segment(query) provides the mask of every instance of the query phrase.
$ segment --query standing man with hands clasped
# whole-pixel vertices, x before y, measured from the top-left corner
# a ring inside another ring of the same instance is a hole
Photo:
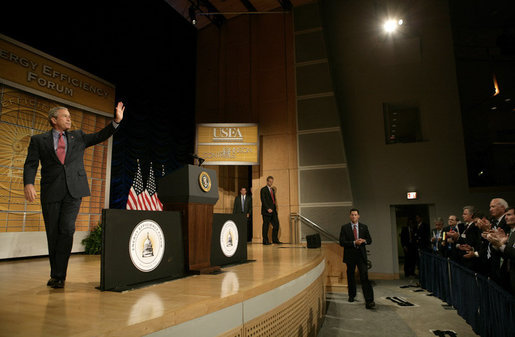
[[[251,241],[252,233],[252,226],[251,228],[252,220],[252,197],[247,194],[247,190],[245,186],[240,189],[240,195],[235,198],[234,203],[233,210],[233,214],[244,214],[247,219],[247,241]]]
[[[48,117],[52,130],[31,137],[26,160],[24,166],[24,193],[27,201],[32,202],[38,197],[34,184],[39,165],[41,161],[41,194],[40,198],[46,231],[51,273],[47,286],[54,288],[64,288],[69,257],[71,253],[75,228],[75,222],[81,205],[82,197],[89,196],[90,192],[86,173],[83,161],[84,152],[86,148],[107,140],[114,132],[123,118],[125,108],[122,102],[118,102],[114,120],[103,129],[96,133],[86,134],[81,130],[69,131],[71,124],[70,112],[64,107],[55,107],[50,109]]]
[[[350,223],[345,224],[341,228],[339,240],[340,245],[344,247],[344,252],[343,261],[347,266],[347,273],[349,302],[354,302],[356,295],[355,268],[358,267],[362,289],[366,304],[366,309],[371,309],[375,307],[374,296],[372,287],[368,277],[368,273],[366,245],[370,245],[372,241],[368,228],[365,224],[359,222],[360,215],[358,209],[354,208],[350,210]]]

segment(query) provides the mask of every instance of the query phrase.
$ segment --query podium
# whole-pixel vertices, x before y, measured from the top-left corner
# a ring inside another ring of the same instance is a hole
[[[191,272],[203,274],[218,271],[220,267],[211,265],[211,247],[214,205],[218,199],[218,184],[214,170],[192,165],[187,165],[171,173],[160,180],[158,193],[165,211],[179,211],[182,215],[182,237],[185,254],[185,268]]]

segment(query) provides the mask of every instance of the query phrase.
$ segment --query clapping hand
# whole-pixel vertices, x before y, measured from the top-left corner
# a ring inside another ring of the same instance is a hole
[[[469,251],[473,250],[471,246],[467,244],[460,244],[458,248],[461,250],[465,251]]]
[[[448,233],[447,231],[447,236],[452,239],[455,240],[456,240],[457,237],[459,237],[459,233],[455,231],[449,231]]]
[[[486,238],[493,246],[498,247],[502,246],[504,244],[508,241],[508,237],[505,233],[503,229],[499,228],[500,229],[490,231],[487,235]]]

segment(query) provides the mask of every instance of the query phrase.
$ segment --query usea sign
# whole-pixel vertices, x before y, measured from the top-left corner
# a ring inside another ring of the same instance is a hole
[[[223,123],[221,124],[197,124],[196,153],[199,157],[204,159],[204,165],[259,165],[259,160],[258,155],[259,151],[258,132],[258,124],[229,124]]]

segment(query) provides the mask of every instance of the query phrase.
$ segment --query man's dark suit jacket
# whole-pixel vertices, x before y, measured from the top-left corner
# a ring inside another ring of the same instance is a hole
[[[474,222],[467,227],[465,224],[463,231],[460,232],[460,236],[457,242],[459,244],[467,244],[474,248],[475,251],[479,250],[481,243],[481,230],[477,227],[475,222]]]
[[[504,259],[501,269],[502,274],[505,279],[504,282],[506,286],[510,288],[512,294],[515,295],[515,233],[513,233],[506,244],[504,251],[502,255]],[[509,236],[510,232],[507,232]]]
[[[242,211],[241,195],[239,195],[235,198],[233,210],[233,214],[248,214],[252,215],[252,198],[249,194],[245,196],[244,207]]]
[[[90,195],[90,191],[86,173],[83,162],[84,152],[86,148],[102,142],[108,139],[115,131],[115,127],[110,122],[105,128],[98,132],[93,134],[85,134],[82,130],[66,131],[67,145],[65,160],[64,165],[60,162],[54,149],[54,142],[52,130],[45,133],[32,136],[29,145],[27,157],[24,166],[24,185],[30,184],[34,184],[39,162],[41,160],[41,188],[40,197],[42,202],[53,202],[62,200],[68,191],[73,198],[78,198]]]
[[[268,209],[272,209],[275,213],[276,211],[276,207],[272,199],[269,188],[268,186],[264,186],[260,191],[261,203],[262,203],[261,214],[267,216],[271,216],[271,213],[268,213]],[[277,201],[274,189],[272,187],[272,193],[274,193],[274,199]]]
[[[372,241],[371,237],[369,233],[368,228],[365,224],[358,223],[358,232],[359,238],[366,240],[366,244],[363,244],[357,247],[354,246],[355,239],[351,223],[347,223],[341,227],[340,235],[339,240],[340,245],[344,247],[344,251],[343,260],[344,263],[352,263],[357,261],[361,257],[366,263],[367,259],[366,245],[370,245]]]
[[[506,222],[505,215],[503,215],[501,219],[496,225],[498,228],[502,228],[503,229],[505,233],[509,235],[510,231],[511,230],[509,225]]]
[[[437,252],[440,253],[443,251],[441,250],[445,247],[442,247],[443,237],[443,235],[444,229],[440,230],[440,239],[437,243]],[[431,240],[432,240],[433,237],[436,237],[437,230],[438,229],[435,228],[431,229]],[[434,251],[435,242],[433,242],[431,241],[431,249]]]
[[[447,242],[446,241],[446,245],[443,250],[444,252],[444,256],[451,258],[453,260],[457,260],[459,257],[459,253],[456,247],[456,244],[459,239],[459,237],[451,243]],[[460,223],[455,226],[454,227],[454,231],[460,233],[463,231],[464,227],[462,223]],[[443,228],[443,232],[447,233],[451,231],[451,226],[447,226]]]
[[[425,250],[427,251],[431,249],[430,234],[430,226],[426,223],[422,222],[421,224],[416,224],[415,236],[418,248],[421,250]]]

